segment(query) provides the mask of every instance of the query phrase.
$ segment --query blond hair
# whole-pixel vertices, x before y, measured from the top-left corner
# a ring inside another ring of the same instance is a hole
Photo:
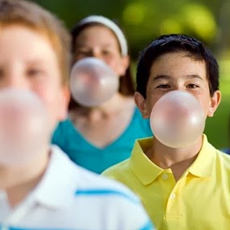
[[[46,35],[56,53],[58,62],[60,67],[60,71],[62,76],[62,82],[64,85],[68,83],[71,59],[70,44],[71,39],[68,31],[62,22],[54,15],[50,12],[44,9],[35,3],[23,0],[0,0],[0,28],[15,25],[24,26],[43,34]]]

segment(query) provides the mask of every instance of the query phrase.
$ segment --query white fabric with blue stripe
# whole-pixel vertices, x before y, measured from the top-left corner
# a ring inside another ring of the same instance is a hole
[[[128,189],[119,183],[90,172],[72,163],[64,153],[57,146],[52,146],[52,152],[49,165],[43,178],[33,192],[17,207],[12,210],[9,206],[5,192],[0,190],[0,229],[25,230],[89,230],[148,230],[153,229],[152,225],[138,198]]]

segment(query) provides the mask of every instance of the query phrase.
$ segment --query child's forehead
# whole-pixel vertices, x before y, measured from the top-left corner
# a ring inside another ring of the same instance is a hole
[[[48,40],[49,38],[48,33],[46,33],[46,31],[39,28],[34,27],[26,25],[27,24],[19,23],[3,24],[2,25],[0,21],[0,31],[9,33],[13,33],[20,37],[20,33],[22,36],[25,35],[25,31],[28,34],[34,34],[37,38],[40,37],[42,39],[46,38],[44,39]],[[0,35],[1,37],[1,32]]]
[[[8,60],[19,59],[31,62],[46,60],[49,58],[57,59],[55,50],[51,44],[48,38],[43,34],[29,28],[21,26],[15,25],[17,26],[11,26],[0,28],[1,33],[0,34],[0,43],[1,49],[0,51],[1,55],[0,60]]]
[[[77,44],[78,45],[83,43],[83,44],[88,40],[93,39],[95,38],[100,39],[105,43],[109,43],[114,42],[119,48],[120,44],[119,41],[115,33],[109,28],[104,25],[100,24],[92,24],[82,29],[79,33],[75,40],[75,41]]]
[[[55,50],[55,48],[54,48],[51,40],[49,34],[45,31],[41,29],[37,28],[30,27],[26,25],[17,23],[15,24],[3,25],[2,26],[0,22],[0,29],[1,33],[0,34],[0,38],[5,36],[9,36],[9,37],[13,35],[16,37],[14,38],[22,39],[20,38],[28,39],[28,41],[28,43],[25,43],[25,45],[31,45],[29,42],[33,42],[34,40],[34,44],[36,41],[38,46],[40,42],[37,41],[41,40],[46,43]]]
[[[179,75],[177,74],[184,75],[182,74],[191,76],[190,75],[194,76],[200,74],[206,76],[207,72],[206,68],[206,64],[204,60],[200,59],[196,59],[192,56],[190,55],[186,52],[174,52],[172,53],[166,53],[161,55],[156,59],[152,62],[150,69],[150,75],[158,75],[167,76],[171,74],[174,75]]]
[[[110,41],[111,43],[111,40],[116,42],[119,46],[119,42],[116,36],[112,30],[105,26],[103,25],[97,24],[95,25],[90,25],[90,26],[85,28],[80,32],[76,38],[76,42],[81,42],[82,39],[98,38],[100,38],[104,40],[105,41]]]
[[[180,61],[185,60],[186,60],[191,63],[206,63],[204,59],[195,55],[196,54],[191,53],[187,51],[174,51],[172,52],[165,52],[158,55],[154,57],[153,58],[150,65],[150,69],[155,65],[161,63],[172,63],[176,61],[176,60],[180,62]]]

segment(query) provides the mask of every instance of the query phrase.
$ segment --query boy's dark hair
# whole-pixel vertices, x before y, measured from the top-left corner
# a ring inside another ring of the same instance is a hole
[[[146,99],[146,89],[148,81],[150,74],[150,70],[155,60],[164,54],[171,53],[180,52],[184,52],[188,54],[188,56],[198,61],[204,61],[206,65],[206,69],[207,77],[209,84],[210,95],[213,95],[215,91],[219,89],[219,67],[217,62],[210,50],[205,47],[200,41],[192,37],[186,35],[178,34],[172,34],[168,35],[163,35],[154,40],[146,49],[144,49],[139,58],[137,67],[136,80],[136,91],[140,93]]]

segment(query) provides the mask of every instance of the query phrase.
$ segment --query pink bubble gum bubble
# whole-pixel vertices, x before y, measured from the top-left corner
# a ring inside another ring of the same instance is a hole
[[[203,133],[205,125],[205,117],[203,109],[201,105],[197,99],[191,94],[183,91],[175,90],[166,94],[159,99],[154,106],[151,113],[150,118],[150,122],[151,128],[156,138],[163,144],[169,147],[174,148],[183,148],[188,146],[194,143],[200,136]]]
[[[71,71],[70,78],[70,88],[73,99],[80,104],[87,107],[91,107],[98,106],[107,101],[118,91],[119,83],[119,78],[111,68],[105,63],[101,60],[96,58],[85,58],[76,62]]]
[[[19,166],[24,163],[28,162],[39,154],[45,146],[48,146],[49,141],[51,134],[49,128],[49,121],[47,112],[43,104],[36,94],[29,91],[17,89],[10,88],[0,89],[0,165],[11,166]]]

